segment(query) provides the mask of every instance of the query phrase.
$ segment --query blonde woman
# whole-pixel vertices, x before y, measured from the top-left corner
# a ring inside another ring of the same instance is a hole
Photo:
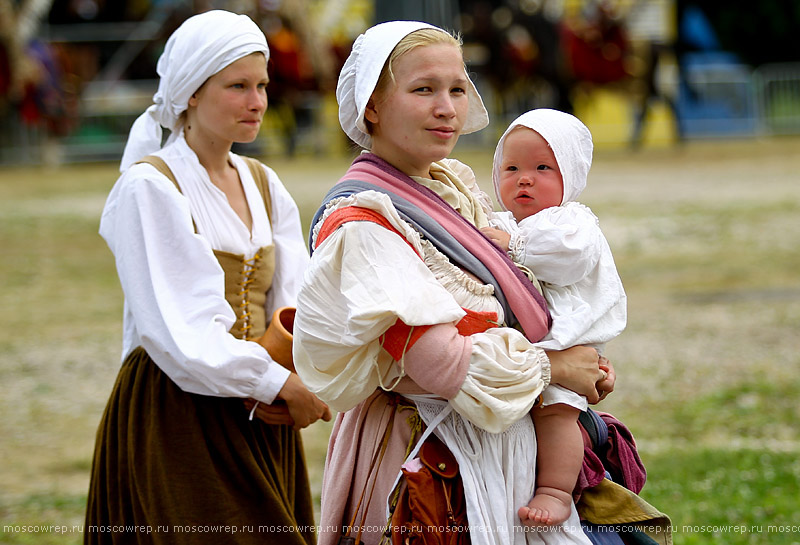
[[[313,223],[311,262],[298,298],[294,353],[299,375],[312,391],[339,412],[330,442],[322,491],[321,544],[335,544],[343,534],[370,545],[385,539],[401,465],[414,460],[421,442],[434,432],[458,460],[465,491],[466,508],[472,543],[587,543],[574,512],[565,524],[543,535],[522,530],[516,511],[530,500],[534,485],[535,435],[528,412],[547,383],[558,382],[597,401],[597,388],[613,390],[614,375],[600,372],[596,350],[584,347],[549,354],[533,346],[549,329],[549,317],[543,298],[509,258],[477,230],[487,225],[488,198],[475,186],[473,173],[463,164],[447,159],[461,134],[477,131],[489,123],[485,108],[465,69],[459,42],[447,32],[423,22],[396,21],[373,26],[357,39],[341,73],[337,89],[340,124],[349,137],[365,150],[328,194]],[[410,426],[409,414],[421,418],[425,432]]]

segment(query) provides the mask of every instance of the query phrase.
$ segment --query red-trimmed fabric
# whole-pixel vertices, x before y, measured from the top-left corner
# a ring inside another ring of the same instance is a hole
[[[448,205],[432,192],[408,179],[405,181],[399,177],[403,174],[392,172],[393,167],[372,156],[365,154],[356,159],[342,180],[354,179],[371,184],[384,191],[406,200],[428,216],[433,218],[469,252],[480,259],[499,283],[513,313],[520,324],[527,338],[533,342],[541,340],[550,329],[550,316],[543,298],[535,290],[529,280],[523,277],[502,251]]]
[[[495,327],[499,327],[497,312],[482,312],[470,310],[465,308],[466,315],[455,325],[461,335],[466,336],[482,332]]]
[[[317,237],[316,246],[320,245],[330,235],[343,224],[352,221],[369,221],[385,227],[399,236],[414,249],[410,242],[382,215],[371,209],[355,206],[346,206],[338,209],[331,213],[322,225]],[[410,349],[431,325],[410,326],[399,319],[381,337],[381,345],[396,361],[400,361],[406,351]],[[455,325],[462,336],[467,336],[499,326],[497,312],[479,312],[464,308],[466,315]]]
[[[402,357],[419,339],[431,326],[427,325],[411,327],[399,319],[381,336],[382,347],[392,356],[395,361],[399,361]],[[497,312],[479,312],[464,308],[466,314],[456,325],[459,335],[467,336],[499,326]]]
[[[369,221],[380,225],[400,236],[412,249],[415,253],[419,254],[403,235],[381,214],[371,209],[355,206],[348,206],[337,209],[328,216],[322,225],[317,237],[316,248],[329,236],[345,223],[352,221]]]
[[[430,325],[412,326],[405,324],[402,320],[398,319],[380,338],[381,345],[392,357],[396,361],[400,361],[407,350],[409,350],[430,327]]]

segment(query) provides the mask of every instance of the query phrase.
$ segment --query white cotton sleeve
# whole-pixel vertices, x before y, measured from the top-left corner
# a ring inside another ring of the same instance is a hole
[[[557,384],[551,384],[542,392],[542,401],[541,406],[544,407],[555,404],[565,404],[581,411],[586,411],[588,407],[588,402],[586,397],[565,388]]]
[[[512,233],[518,229],[518,225],[511,212],[505,211],[494,211],[489,214],[489,226],[498,229],[500,229],[508,233]]]
[[[571,202],[562,206],[546,209],[520,222],[520,236],[524,238],[524,262],[534,273],[540,282],[551,313],[553,323],[547,335],[537,346],[549,350],[562,350],[582,343],[598,347],[614,338],[624,330],[627,321],[626,296],[608,243],[599,226],[598,220],[588,207],[576,202]]]
[[[586,206],[572,202],[559,207],[548,208],[519,222],[520,237],[524,239],[524,256],[521,263],[532,270],[538,280],[561,286],[573,284],[586,277],[597,265],[605,240],[596,217]]]
[[[101,218],[100,232],[114,254],[125,301],[123,357],[138,346],[142,346],[159,367],[183,390],[197,394],[228,397],[251,397],[267,403],[272,403],[288,377],[288,371],[270,358],[266,351],[256,343],[237,339],[228,332],[236,318],[225,297],[223,272],[210,246],[204,238],[195,234],[187,201],[168,180],[148,165],[135,165],[126,171],[112,190]]]
[[[502,432],[530,411],[538,397],[550,381],[550,363],[544,351],[533,346],[519,331],[509,328],[494,328],[482,333],[471,334],[472,352],[466,377],[459,392],[450,402],[454,409],[478,427],[493,433]]]
[[[400,236],[384,227],[368,221],[355,221],[344,224],[331,234],[314,252],[299,295],[294,327],[294,359],[298,373],[308,387],[335,410],[346,411],[370,395],[377,387],[389,387],[403,372],[380,344],[379,337],[399,319],[411,326],[457,322],[465,313],[449,292],[439,283],[407,240],[418,248],[419,237],[397,214],[387,197],[371,192],[363,192],[342,203],[375,209],[388,219],[404,236]]]

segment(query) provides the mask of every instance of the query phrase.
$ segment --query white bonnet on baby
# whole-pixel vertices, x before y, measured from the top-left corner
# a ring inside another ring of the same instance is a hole
[[[342,129],[354,142],[366,149],[371,149],[371,139],[364,120],[364,115],[367,104],[375,88],[384,65],[399,42],[409,34],[418,30],[428,28],[446,32],[445,30],[423,22],[411,21],[390,21],[373,26],[357,38],[339,76],[336,93],[339,109],[339,118]],[[481,129],[488,125],[488,114],[474,85],[467,74],[469,107],[462,134],[468,134]]]
[[[188,108],[188,101],[207,79],[239,59],[256,52],[262,52],[269,60],[269,49],[263,32],[249,17],[221,10],[212,10],[188,18],[169,38],[157,64],[159,85],[151,106],[133,123],[123,155],[120,170],[124,171],[133,163],[161,148],[162,126],[172,131],[170,141],[174,139],[180,128],[181,113]]]
[[[503,154],[503,145],[506,138],[513,129],[520,126],[534,130],[542,136],[552,149],[562,175],[564,190],[562,204],[577,200],[586,185],[592,161],[593,145],[591,133],[585,125],[574,116],[560,111],[549,109],[535,109],[521,115],[511,123],[498,142],[494,156],[492,177],[496,195],[503,209],[507,209],[502,203],[499,190],[500,170]]]

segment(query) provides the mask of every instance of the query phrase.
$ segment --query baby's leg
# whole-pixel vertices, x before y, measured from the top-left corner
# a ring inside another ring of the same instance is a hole
[[[523,524],[532,526],[560,524],[568,518],[571,512],[573,501],[572,494],[582,465],[584,448],[582,436],[577,421],[580,410],[565,404],[558,403],[532,410],[535,425],[537,440],[537,469],[535,494],[528,505],[520,508],[518,514]]]

